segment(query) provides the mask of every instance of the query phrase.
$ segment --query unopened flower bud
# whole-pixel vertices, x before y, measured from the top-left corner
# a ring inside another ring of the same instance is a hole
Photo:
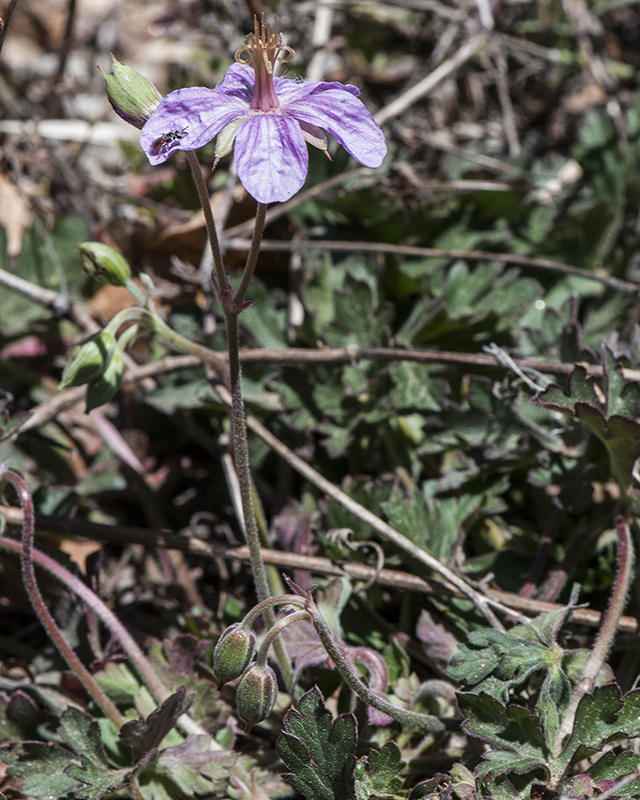
[[[238,715],[246,724],[245,731],[249,732],[251,726],[265,720],[271,712],[275,704],[278,690],[277,678],[273,669],[268,666],[260,666],[256,664],[245,671],[238,686],[236,697],[236,707]]]
[[[125,364],[121,353],[116,350],[113,354],[103,373],[89,383],[87,388],[86,399],[86,413],[110,401],[114,396],[120,387],[125,370]]]
[[[63,389],[70,386],[78,386],[89,382],[103,373],[112,355],[115,345],[115,336],[106,330],[93,335],[76,347],[72,358],[64,370],[59,388]]]
[[[89,274],[102,278],[109,284],[117,286],[124,286],[131,275],[129,265],[122,255],[108,245],[97,242],[86,242],[76,246],[82,256],[85,269]]]
[[[218,641],[214,650],[212,665],[220,686],[239,677],[245,671],[254,655],[256,643],[256,637],[252,630],[245,628],[239,623],[235,623],[225,630]]]
[[[115,112],[124,120],[137,128],[141,129],[154,111],[162,98],[153,84],[133,69],[119,62],[112,55],[112,74],[104,74],[108,98]]]

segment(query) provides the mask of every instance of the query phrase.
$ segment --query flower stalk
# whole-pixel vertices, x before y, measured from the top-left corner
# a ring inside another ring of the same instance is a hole
[[[251,627],[255,621],[266,609],[273,608],[280,605],[285,605],[296,606],[302,609],[306,609],[306,602],[305,598],[295,595],[283,595],[270,597],[254,606],[245,616],[241,624],[245,628]]]
[[[250,552],[250,562],[259,603],[272,596],[262,555],[260,538],[253,501],[243,397],[241,379],[241,367],[239,355],[239,315],[248,305],[244,299],[256,265],[264,228],[266,213],[266,205],[258,204],[254,233],[238,292],[234,296],[224,269],[215,222],[204,178],[195,154],[189,152],[188,157],[202,207],[214,262],[214,284],[225,315],[229,356],[228,373],[224,364],[224,374],[231,396],[230,422],[234,460],[239,484],[245,533]],[[288,688],[292,689],[293,671],[282,643],[279,639],[273,647],[283,678]],[[194,344],[175,333],[153,313],[157,328],[164,336],[182,349],[195,353]],[[271,627],[275,624],[275,615],[269,606],[265,611],[266,626]],[[211,352],[207,350],[207,361]]]
[[[327,653],[348,687],[366,703],[376,709],[390,716],[403,725],[421,730],[430,733],[439,733],[445,730],[443,722],[437,717],[406,710],[394,705],[384,697],[372,691],[357,674],[332,640],[330,631],[314,604],[315,612],[310,611],[312,623]]]

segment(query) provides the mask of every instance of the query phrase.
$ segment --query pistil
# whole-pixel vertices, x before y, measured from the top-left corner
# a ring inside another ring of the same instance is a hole
[[[287,46],[283,46],[283,37],[278,31],[272,32],[266,22],[263,14],[261,23],[254,17],[255,32],[246,36],[243,45],[236,53],[236,61],[243,65],[249,65],[254,69],[255,77],[255,87],[250,106],[252,110],[268,113],[281,106],[273,85],[275,62],[285,63],[293,57],[293,50]]]

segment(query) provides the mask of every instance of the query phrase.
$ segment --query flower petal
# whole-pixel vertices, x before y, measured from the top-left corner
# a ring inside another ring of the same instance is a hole
[[[304,184],[308,169],[308,152],[299,124],[293,119],[275,114],[254,114],[239,127],[234,150],[238,177],[249,193],[260,203],[283,202],[293,196]]]
[[[172,92],[163,99],[141,130],[140,142],[152,166],[163,162],[176,150],[194,150],[210,142],[220,130],[229,123],[248,114],[248,104],[234,84],[229,91],[199,87],[186,88]]]
[[[246,101],[248,105],[252,99],[255,83],[255,75],[254,70],[250,66],[233,63],[228,69],[221,83],[218,85],[217,90],[223,92],[230,97],[236,97]]]
[[[313,83],[313,90],[304,97],[287,102],[283,107],[283,113],[296,119],[316,125],[326,130],[358,161],[365,166],[374,168],[380,166],[387,152],[387,148],[384,135],[368,110],[352,91],[356,87],[349,87],[334,83]]]
[[[276,77],[274,80],[274,87],[279,98],[283,106],[303,99],[315,91],[317,87],[322,87],[325,89],[338,89],[348,92],[356,97],[360,95],[359,89],[352,85],[345,85],[338,82],[311,82],[301,79],[282,77]]]

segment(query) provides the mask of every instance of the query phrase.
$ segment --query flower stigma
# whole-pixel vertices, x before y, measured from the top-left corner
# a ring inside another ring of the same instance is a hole
[[[273,81],[275,63],[287,63],[294,57],[294,50],[288,46],[283,46],[283,35],[277,31],[277,23],[274,33],[266,23],[264,14],[260,23],[254,16],[254,33],[247,35],[244,40],[243,46],[236,51],[235,57],[238,64],[249,65],[253,68],[255,75],[255,85],[250,108],[255,111],[268,113],[280,107],[280,102],[275,90]]]

